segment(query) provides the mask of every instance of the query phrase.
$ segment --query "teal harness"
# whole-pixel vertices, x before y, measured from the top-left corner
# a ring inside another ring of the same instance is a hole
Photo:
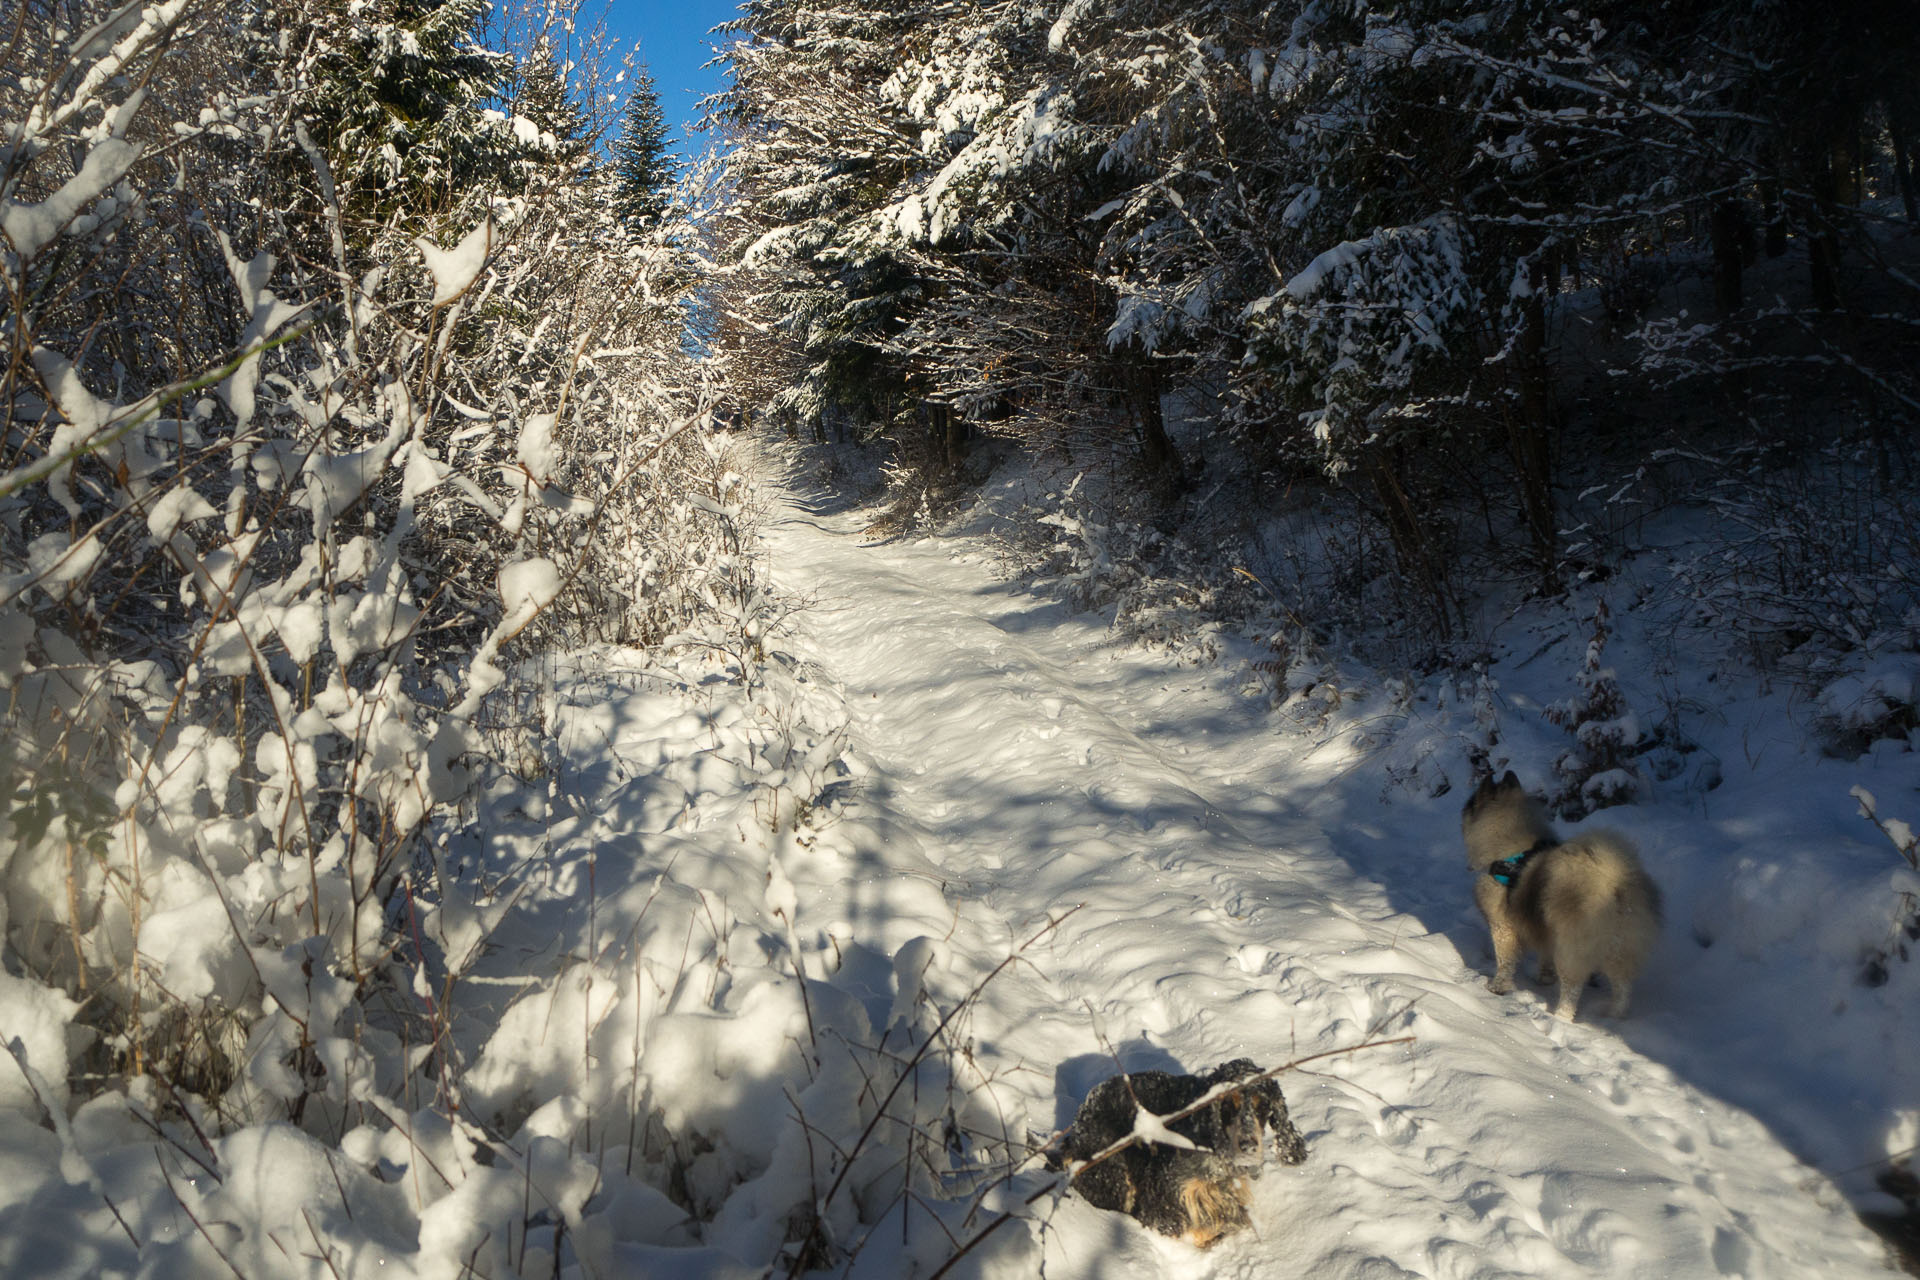
[[[1557,843],[1553,837],[1544,837],[1529,848],[1490,865],[1488,873],[1496,882],[1510,889],[1518,878],[1527,861],[1534,856]]]

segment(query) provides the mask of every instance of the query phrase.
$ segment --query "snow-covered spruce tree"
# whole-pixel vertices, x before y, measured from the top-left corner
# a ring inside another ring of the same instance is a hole
[[[481,108],[504,95],[515,65],[512,54],[480,44],[480,29],[490,9],[485,0],[311,0],[288,14],[300,25],[288,33],[294,43],[311,42],[312,53],[301,75],[313,89],[307,127],[326,152],[336,184],[351,214],[384,217],[393,213],[444,212],[462,193],[510,178],[516,152],[537,145],[538,138],[517,138]]]
[[[758,282],[739,291],[761,321],[792,338],[805,371],[798,388],[772,406],[806,423],[840,415],[892,434],[923,483],[953,469],[966,433],[978,425],[1041,443],[1066,436],[1135,438],[1158,480],[1176,480],[1181,468],[1159,417],[1160,365],[1147,341],[1111,329],[1116,302],[1111,269],[1101,262],[1102,231],[1088,216],[1131,181],[1107,165],[1106,136],[1076,119],[1074,70],[1043,7],[1002,2],[955,9],[840,6],[830,13],[775,3],[751,7],[739,30],[760,36],[733,48],[737,83],[723,117],[740,139],[734,168],[742,192],[739,260]],[[814,65],[828,48],[835,54],[831,68]],[[1122,92],[1124,76],[1094,90]]]
[[[681,165],[668,142],[668,131],[654,79],[644,67],[637,72],[621,116],[620,131],[608,146],[615,178],[617,204],[623,224],[634,234],[644,234],[656,228],[667,211],[674,187],[681,174]]]
[[[1639,790],[1639,779],[1631,764],[1631,754],[1641,741],[1641,728],[1619,687],[1614,670],[1601,665],[1608,634],[1609,611],[1603,599],[1595,607],[1593,630],[1575,677],[1576,695],[1545,710],[1548,720],[1572,734],[1573,745],[1553,762],[1558,784],[1549,802],[1558,814],[1571,820],[1599,809],[1633,801]]]
[[[525,154],[519,197],[467,192],[446,222],[418,210],[408,227],[356,235],[310,118],[316,55],[249,8],[68,6],[69,27],[23,27],[9,51],[44,77],[0,76],[0,116],[13,143],[0,160],[0,295],[9,458],[0,479],[0,678],[7,694],[0,752],[0,918],[13,982],[75,1024],[88,1089],[135,1087],[214,1126],[277,1117],[331,1134],[374,1097],[433,1098],[459,1081],[419,1047],[440,1039],[408,976],[441,957],[442,905],[463,892],[420,853],[428,816],[459,799],[487,747],[484,715],[515,646],[534,636],[655,635],[699,624],[742,590],[731,480],[699,436],[699,377],[683,370],[673,297],[650,288],[661,264],[642,253],[609,263],[600,252],[613,227],[578,172]],[[59,1054],[33,1064],[64,1103],[70,1064]],[[339,41],[372,39],[378,18],[340,22]]]
[[[1595,199],[1592,177],[1605,151],[1551,121],[1584,110],[1568,76],[1557,70],[1520,90],[1518,80],[1486,71],[1548,17],[1542,6],[1514,4],[1462,24],[1443,6],[1415,4],[1387,14],[1312,9],[1278,49],[1253,51],[1253,93],[1272,100],[1281,128],[1268,148],[1276,179],[1265,186],[1266,206],[1232,211],[1273,271],[1271,287],[1242,311],[1250,358],[1233,375],[1241,420],[1266,427],[1281,454],[1308,452],[1332,475],[1351,477],[1389,534],[1400,566],[1443,633],[1450,616],[1447,567],[1456,560],[1438,490],[1490,491],[1486,478],[1461,462],[1503,456],[1510,478],[1505,499],[1541,584],[1552,588],[1558,571],[1553,448],[1559,425],[1549,340],[1565,246],[1579,235],[1580,209]],[[1515,115],[1537,109],[1538,128],[1532,136],[1514,131]]]
[[[961,11],[863,4],[826,11],[771,4],[749,7],[738,33],[752,37],[731,49],[736,81],[717,120],[737,141],[732,166],[741,217],[734,231],[738,335],[755,344],[766,329],[786,335],[800,377],[767,407],[796,426],[844,422],[894,441],[903,467],[903,501],[951,476],[972,418],[1037,415],[1090,391],[1095,417],[1103,400],[1120,400],[1106,359],[1101,289],[1085,268],[1098,234],[1038,208],[1061,176],[1048,168],[1037,183],[996,179],[991,149],[1005,140],[1004,164],[1028,173],[1048,121],[1034,117],[1033,59],[1046,34],[1028,7],[1001,3]]]
[[[510,81],[508,128],[515,129],[514,120],[526,122],[517,128],[525,144],[550,151],[556,164],[575,165],[584,160],[592,145],[595,127],[576,97],[552,35],[545,33],[535,37],[529,50],[518,60]]]
[[[831,421],[884,437],[915,414],[907,370],[884,346],[925,295],[925,282],[875,218],[898,184],[919,168],[912,138],[898,112],[885,109],[876,92],[909,42],[925,37],[925,24],[940,22],[934,6],[884,4],[870,0],[826,8],[780,0],[754,0],[728,28],[732,84],[712,107],[710,126],[730,147],[728,217],[720,228],[727,264],[736,277],[726,306],[747,321],[744,332],[779,334],[794,374],[766,405],[745,406],[796,428],[820,433]],[[730,353],[722,353],[728,368],[741,363]]]
[[[1021,6],[991,6],[976,15],[977,26],[959,28],[913,52],[882,90],[918,128],[927,177],[902,191],[881,222],[937,267],[938,289],[896,342],[923,372],[933,399],[993,430],[1038,445],[1074,441],[1140,457],[1145,487],[1166,499],[1181,489],[1185,469],[1162,421],[1163,335],[1117,318],[1124,264],[1134,246],[1116,246],[1100,224],[1141,178],[1114,139],[1138,71],[1104,50],[1092,57],[1068,46],[1068,17],[1047,25]],[[1125,29],[1128,12],[1102,15],[1102,29]]]

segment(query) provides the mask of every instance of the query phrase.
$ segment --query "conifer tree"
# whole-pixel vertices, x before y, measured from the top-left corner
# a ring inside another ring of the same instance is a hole
[[[583,158],[592,147],[591,127],[586,114],[570,93],[566,72],[548,35],[536,37],[529,52],[519,63],[512,107],[514,114],[533,124],[542,135],[533,145],[548,153],[554,161],[569,165]]]
[[[1593,632],[1575,679],[1577,694],[1546,709],[1547,720],[1569,731],[1575,741],[1553,764],[1560,783],[1552,801],[1559,815],[1574,820],[1600,808],[1631,802],[1640,787],[1630,759],[1642,736],[1638,719],[1629,706],[1612,669],[1601,665],[1608,634],[1609,611],[1604,599],[1596,603]]]
[[[616,206],[622,223],[632,232],[643,232],[657,226],[668,207],[671,191],[680,174],[680,162],[670,149],[667,139],[667,127],[654,80],[643,67],[625,108],[621,132],[611,147],[616,185]]]
[[[312,34],[322,48],[312,112],[316,138],[325,146],[347,203],[359,213],[379,215],[400,208],[430,209],[477,185],[501,179],[514,160],[514,150],[481,105],[500,96],[513,67],[512,56],[485,48],[479,39],[489,0],[377,0],[367,5],[328,4],[331,12]]]

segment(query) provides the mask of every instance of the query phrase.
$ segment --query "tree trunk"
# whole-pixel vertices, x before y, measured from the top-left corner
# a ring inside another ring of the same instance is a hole
[[[1363,451],[1360,463],[1376,500],[1378,511],[1387,529],[1399,568],[1427,599],[1436,640],[1443,643],[1451,637],[1451,617],[1444,574],[1423,517],[1401,479],[1398,462],[1388,455],[1395,451],[1378,448]]]
[[[1526,300],[1516,352],[1520,414],[1508,416],[1509,447],[1519,476],[1521,505],[1543,591],[1551,593],[1558,591],[1557,525],[1552,490],[1552,438],[1557,422],[1546,343],[1546,319],[1542,289],[1536,286]],[[1550,275],[1535,264],[1529,275],[1536,283]]]
[[[1809,281],[1814,305],[1824,311],[1836,310],[1839,305],[1839,245],[1836,227],[1839,185],[1834,163],[1833,148],[1828,148],[1816,160],[1811,184],[1815,202],[1814,223],[1808,235]]]
[[[1123,356],[1122,378],[1130,414],[1140,431],[1143,462],[1148,468],[1155,493],[1165,501],[1177,495],[1187,486],[1182,458],[1166,432],[1161,405],[1161,381],[1158,368],[1151,357],[1143,354],[1136,357]]]
[[[940,445],[944,469],[948,474],[957,476],[966,457],[968,438],[968,425],[964,416],[951,403],[938,406],[939,416],[935,419],[940,428]]]
[[[1765,229],[1764,242],[1765,254],[1770,258],[1779,258],[1787,252],[1788,245],[1787,232],[1780,196],[1780,183],[1778,179],[1770,179],[1762,184],[1762,210]]]
[[[1856,207],[1865,199],[1864,164],[1866,151],[1859,122],[1853,122],[1835,134],[1832,146],[1832,161],[1835,200],[1841,205]]]
[[[1889,132],[1892,143],[1896,184],[1902,200],[1905,212],[1910,224],[1920,225],[1920,196],[1916,192],[1913,154],[1905,120],[1897,113],[1889,113]]]
[[[1714,201],[1710,213],[1710,219],[1716,307],[1723,319],[1738,310],[1743,302],[1743,271],[1746,259],[1747,225],[1745,206],[1737,198],[1729,196]]]

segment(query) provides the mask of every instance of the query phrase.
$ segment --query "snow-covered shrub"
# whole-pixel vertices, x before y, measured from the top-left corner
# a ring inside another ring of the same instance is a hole
[[[512,199],[481,188],[374,229],[348,223],[352,198],[307,127],[316,56],[250,7],[66,5],[63,24],[21,26],[9,51],[45,73],[0,78],[0,212],[6,471],[0,474],[0,678],[7,695],[0,745],[0,925],[7,953],[48,1001],[79,1000],[71,1043],[27,1038],[35,1072],[65,1081],[65,1047],[84,1052],[93,1089],[144,1076],[215,1126],[274,1116],[315,1127],[443,1073],[418,913],[472,890],[441,879],[422,842],[432,813],[467,796],[509,654],[535,637],[607,634],[656,639],[711,617],[753,577],[738,559],[740,502],[722,450],[707,447],[700,381],[680,349],[676,305],[689,268],[664,240],[602,255],[611,216],[591,173],[525,152]]]
[[[986,1186],[1026,1152],[1027,1132],[970,1049],[981,978],[953,969],[942,945],[891,919],[846,932],[845,900],[819,883],[874,833],[846,830],[845,794],[859,767],[846,748],[846,707],[776,652],[747,679],[715,680],[708,652],[689,648],[668,659],[598,648],[561,661],[540,693],[542,726],[560,767],[605,821],[581,823],[547,807],[548,782],[498,778],[473,800],[476,824],[451,827],[434,851],[437,876],[509,882],[523,905],[504,917],[449,898],[423,915],[422,932],[445,959],[445,989],[470,1015],[450,1030],[458,1124],[477,1121],[512,1153],[543,1137],[559,1139],[597,1175],[589,1195],[562,1205],[571,1255],[602,1269],[625,1248],[687,1248],[677,1264],[691,1267],[702,1243],[779,1274],[866,1257],[873,1274],[906,1273],[880,1260],[902,1246],[901,1216],[912,1213],[912,1251],[937,1266]],[[436,1188],[420,1212],[423,1260],[481,1254],[483,1275],[522,1267],[513,1241],[529,1213],[520,1203],[461,1204],[498,1179],[465,1163],[450,1181],[479,1179],[472,1193]],[[342,1147],[364,1169],[404,1163],[407,1134],[447,1122],[427,1115],[371,1117]],[[909,878],[860,890],[916,919],[939,919],[941,893]],[[425,1230],[429,1218],[465,1233],[449,1241]]]
[[[1642,736],[1638,719],[1627,703],[1612,669],[1601,665],[1608,634],[1608,609],[1603,599],[1596,604],[1591,635],[1575,678],[1576,695],[1546,709],[1548,720],[1570,732],[1574,744],[1553,762],[1558,784],[1550,802],[1563,817],[1576,818],[1601,808],[1632,802],[1639,790],[1640,782],[1630,759]]]
[[[1205,528],[1192,533],[1171,519],[1151,523],[1157,499],[1119,484],[1090,481],[1084,472],[1064,486],[1042,494],[1039,503],[1020,512],[1009,544],[1015,561],[1043,584],[1063,591],[1077,609],[1113,609],[1115,634],[1150,645],[1182,647],[1197,643],[1199,655],[1214,656],[1215,650],[1203,633],[1223,622],[1245,618],[1268,606],[1264,584],[1243,571],[1237,573],[1222,563],[1222,547],[1209,544]]]
[[[1920,838],[1905,820],[1881,817],[1874,794],[1857,785],[1850,792],[1859,805],[1860,816],[1878,829],[1892,844],[1906,865],[1893,870],[1890,887],[1898,900],[1885,942],[1870,949],[1863,961],[1862,980],[1875,987],[1888,981],[1888,964],[1895,959],[1908,961],[1914,944],[1920,943]]]
[[[241,26],[156,8],[117,27],[117,45],[78,40],[73,79],[109,99],[52,125],[0,94],[27,143],[8,155],[0,222],[8,238],[8,469],[0,475],[1,913],[4,1031],[0,1102],[65,1131],[70,1110],[87,1111],[71,1169],[97,1158],[144,1170],[113,1193],[134,1219],[183,1211],[220,1234],[130,1235],[111,1269],[275,1273],[296,1236],[345,1272],[410,1253],[424,1274],[551,1274],[563,1258],[609,1275],[624,1251],[719,1239],[775,1257],[848,1258],[911,1195],[956,1196],[1012,1159],[964,1050],[966,992],[917,966],[885,1026],[801,959],[782,859],[810,857],[829,812],[841,740],[812,732],[763,644],[778,611],[756,566],[749,484],[709,422],[702,370],[682,351],[681,302],[695,264],[673,236],[615,236],[597,175],[571,167],[525,173],[512,197],[471,189],[440,211],[370,228],[353,224],[323,149],[302,139],[300,71]],[[558,768],[556,695],[529,685],[539,648],[603,639],[677,644],[715,703],[662,718],[658,766],[638,779],[637,884],[617,942],[598,935],[590,896],[580,946],[531,976],[501,946],[553,921],[533,910]],[[266,65],[288,93],[199,107],[221,88],[170,53],[187,47],[211,65]],[[204,278],[170,334],[146,291]],[[140,57],[164,97],[90,68]],[[684,820],[696,797],[716,814],[704,840]],[[502,839],[488,863],[474,853],[473,825]],[[489,1019],[470,1016],[504,990],[521,992]],[[546,1038],[558,1018],[579,1038]]]
[[[1079,492],[1086,477],[1077,475],[1061,495],[1061,509],[1042,511],[1036,518],[1038,523],[1059,530],[1043,572],[1066,589],[1077,608],[1090,609],[1110,601],[1122,584],[1116,580],[1117,576],[1137,572],[1137,564],[1114,546],[1115,529]]]
[[[486,269],[470,292],[435,312],[415,311],[412,328],[435,344],[426,386],[437,407],[428,437],[469,479],[436,489],[421,509],[421,536],[445,573],[440,588],[482,617],[504,562],[537,557],[566,567],[565,591],[530,622],[522,647],[560,639],[658,643],[708,607],[707,594],[740,543],[740,477],[710,425],[711,394],[697,366],[680,349],[684,293],[698,264],[664,234],[637,241],[614,235],[605,175],[556,181],[510,201],[477,196],[462,211],[468,224],[494,228]],[[396,262],[390,278],[419,278],[418,250],[394,237],[375,246]],[[389,304],[382,315],[396,321],[407,313]]]
[[[1743,638],[1751,661],[1764,669],[1808,670],[1841,654],[1911,650],[1920,643],[1920,528],[1907,482],[1888,472],[1882,458],[1880,432],[1839,423],[1833,440],[1813,449],[1772,438],[1697,457],[1709,477],[1702,499],[1714,514],[1721,536],[1674,566],[1674,589],[1688,605],[1693,621]]]
[[[1863,658],[1847,665],[1852,669],[1823,686],[1816,697],[1818,711],[1816,726],[1830,754],[1856,758],[1880,741],[1905,742],[1920,725],[1920,654],[1908,652]]]

